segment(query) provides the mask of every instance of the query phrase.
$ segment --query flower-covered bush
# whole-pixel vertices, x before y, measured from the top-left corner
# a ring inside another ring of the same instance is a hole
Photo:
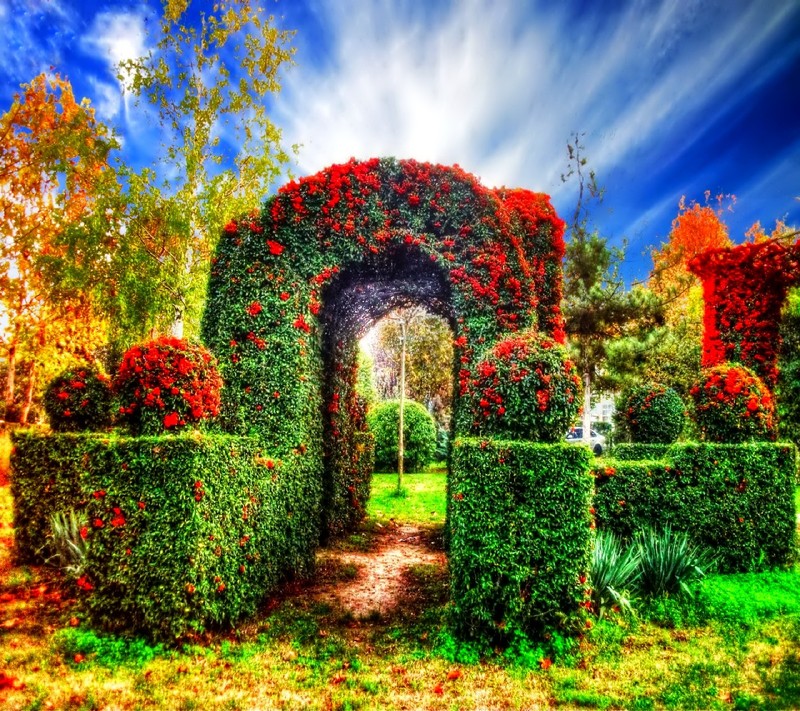
[[[752,369],[770,387],[774,387],[778,378],[777,360],[781,339],[780,330],[781,312],[788,290],[792,285],[800,283],[800,241],[792,246],[773,241],[741,244],[735,247],[708,250],[694,258],[689,264],[690,270],[702,279],[705,305],[704,315],[703,366],[714,366],[724,362],[736,362]]]
[[[114,382],[114,388],[120,402],[120,414],[136,433],[156,434],[179,429],[215,417],[219,411],[222,380],[217,370],[215,359],[204,347],[171,337],[162,337],[154,341],[133,347],[126,352]]]
[[[422,404],[410,400],[404,400],[404,470],[408,472],[421,471],[431,462],[436,451],[437,431],[435,420]],[[396,471],[398,462],[399,400],[384,401],[371,409],[367,415],[369,429],[375,437],[375,466],[378,471]]]
[[[88,365],[81,368],[74,368],[66,371],[52,381],[45,392],[44,407],[52,429],[59,432],[97,430],[110,425],[112,396],[109,377],[94,367]]]
[[[475,433],[506,438],[546,442],[560,441],[577,415],[580,407],[582,385],[575,364],[568,358],[564,347],[547,337],[528,332],[497,342],[486,358],[477,364],[471,373],[467,389]]]
[[[646,384],[631,388],[621,396],[617,406],[621,421],[632,441],[638,443],[669,444],[676,441],[682,430],[686,416],[685,405],[674,389],[658,384]]]
[[[768,388],[752,371],[742,366],[723,364],[705,370],[700,381],[691,388],[690,393],[694,401],[696,421],[705,439],[716,442],[736,443],[751,440],[774,440],[777,435],[774,400]]]

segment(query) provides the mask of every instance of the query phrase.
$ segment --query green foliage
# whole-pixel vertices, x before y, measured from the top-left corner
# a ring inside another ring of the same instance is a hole
[[[367,411],[376,404],[378,399],[374,381],[374,362],[372,357],[369,353],[359,349],[357,360],[358,373],[355,387],[357,395],[364,401]]]
[[[507,646],[517,637],[539,640],[548,628],[567,627],[578,619],[586,604],[587,582],[592,546],[590,506],[591,479],[587,474],[591,455],[586,449],[563,444],[552,445],[507,441],[490,441],[471,438],[455,440],[453,450],[449,489],[450,565],[453,597],[452,626],[459,637],[489,645]]]
[[[436,451],[437,431],[435,421],[423,405],[411,400],[404,400],[404,468],[406,472],[422,471],[432,460]],[[399,410],[399,401],[391,400],[379,404],[367,414],[368,427],[375,437],[375,467],[380,471],[396,471],[398,462]]]
[[[79,603],[95,626],[120,631],[138,630],[155,639],[172,642],[190,632],[233,622],[254,611],[263,597],[289,572],[307,573],[313,564],[313,551],[320,534],[321,473],[310,459],[299,454],[270,459],[256,439],[198,434],[144,438],[120,438],[86,434],[37,435],[23,432],[14,433],[13,483],[16,556],[22,561],[42,560],[56,551],[48,548],[40,552],[42,542],[51,540],[50,517],[57,512],[73,509],[86,520],[87,553]]]
[[[704,438],[710,441],[732,443],[754,440],[775,440],[777,433],[774,400],[768,388],[754,372],[743,366],[725,363],[705,370],[700,381],[691,388],[690,393],[694,401],[695,418]]]
[[[674,531],[668,525],[659,530],[647,529],[637,531],[634,541],[639,574],[636,583],[638,591],[647,598],[684,595],[690,596],[694,593],[692,584],[701,579],[713,567],[714,561],[710,552],[692,543],[686,533]]]
[[[775,570],[761,573],[746,573],[731,575],[710,575],[698,589],[697,605],[707,617],[737,626],[752,627],[763,621],[785,616],[793,616],[800,620],[800,574],[795,570]]]
[[[661,444],[629,443],[624,442],[615,444],[612,449],[611,456],[618,460],[629,461],[660,460],[664,458],[669,450],[669,445]]]
[[[780,424],[780,436],[792,440],[800,447],[800,289],[791,292],[783,313],[781,328],[782,343],[780,351],[778,384],[776,388],[776,398]]]
[[[756,570],[788,563],[794,551],[795,519],[794,495],[795,449],[791,444],[753,443],[734,445],[688,443],[671,445],[662,461],[608,461],[594,472],[596,488],[594,504],[598,529],[611,531],[626,540],[632,540],[637,531],[670,525],[673,530],[689,533],[697,545],[714,550],[718,557],[719,569],[726,572]]]
[[[635,589],[639,575],[639,559],[636,548],[631,547],[625,548],[621,542],[613,533],[606,531],[599,531],[595,540],[591,568],[591,596],[593,611],[600,618],[615,607],[624,613],[631,613],[632,609],[629,597],[630,592]]]
[[[620,397],[617,404],[617,410],[621,415],[620,419],[633,442],[670,444],[676,440],[682,431],[686,415],[685,405],[680,397],[673,389],[657,384],[646,384],[631,388]]]
[[[114,389],[120,401],[120,413],[135,434],[160,434],[167,430],[176,430],[214,417],[218,414],[222,381],[216,367],[216,361],[207,349],[202,346],[174,338],[162,337],[150,342],[134,346],[125,353],[114,381]]]
[[[93,367],[88,366],[67,370],[49,384],[44,397],[44,407],[52,429],[59,432],[93,430],[98,430],[109,426],[111,422],[111,411],[112,397],[109,379],[105,374]]]
[[[565,348],[549,338],[530,332],[497,342],[486,358],[477,364],[471,375],[467,389],[473,421],[473,433],[511,439],[551,442],[560,441],[577,415],[581,402],[581,382],[574,364],[567,356]]]
[[[80,655],[87,660],[112,669],[124,664],[139,667],[167,653],[162,644],[151,644],[141,637],[126,637],[109,634],[102,634],[90,629],[72,628],[65,628],[60,630],[53,636],[52,645],[55,652],[69,661]]]

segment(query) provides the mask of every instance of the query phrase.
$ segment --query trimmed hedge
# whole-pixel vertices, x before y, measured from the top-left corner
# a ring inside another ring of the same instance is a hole
[[[449,488],[450,564],[454,630],[459,637],[494,645],[505,645],[521,634],[530,638],[540,638],[547,630],[579,616],[588,599],[588,573],[593,542],[591,513],[592,479],[588,472],[591,455],[587,449],[564,444],[547,444],[467,438],[454,441]]]
[[[87,365],[83,367],[70,369],[57,376],[48,386],[44,396],[44,407],[52,430],[61,432],[90,430],[98,430],[108,427],[111,423],[112,395],[110,381],[106,375],[93,366]]]
[[[59,434],[46,436],[22,432],[14,433],[12,486],[17,559],[23,562],[41,561],[48,553],[40,548],[47,538],[50,514],[73,509],[85,518],[89,553],[79,601],[93,623],[110,630],[140,631],[157,640],[172,641],[212,626],[226,625],[254,612],[266,593],[289,573],[307,574],[312,568],[320,530],[321,473],[317,459],[297,453],[279,460],[269,458],[256,440],[232,436],[191,434],[145,438],[111,437],[98,434]]]
[[[595,509],[598,529],[609,530],[628,540],[636,531],[647,527],[658,528],[668,524],[691,535],[695,542],[712,549],[719,557],[719,570],[726,572],[743,572],[784,565],[790,561],[794,551],[796,525],[794,499],[795,447],[790,444],[757,443],[735,444],[686,443],[672,445],[662,461],[612,461],[594,471],[596,479]]]
[[[616,443],[613,447],[609,455],[616,459],[626,461],[657,460],[663,459],[671,446],[667,444],[641,443]]]
[[[355,528],[366,516],[366,505],[370,495],[372,474],[374,470],[375,456],[375,439],[371,432],[354,432],[348,439],[340,444],[335,451],[335,457],[329,464],[330,473],[324,478],[323,519],[322,539],[333,536]]]
[[[617,409],[621,416],[620,419],[633,442],[640,443],[654,443],[669,444],[676,441],[682,430],[686,419],[686,407],[679,395],[674,389],[659,384],[649,383],[633,387],[622,395],[617,404]]]
[[[413,400],[406,400],[404,406],[404,471],[409,472],[420,472],[434,459],[437,443],[437,430],[435,420],[423,405]],[[398,462],[399,400],[390,400],[377,405],[367,413],[368,426],[375,438],[375,465],[379,471],[397,471]]]

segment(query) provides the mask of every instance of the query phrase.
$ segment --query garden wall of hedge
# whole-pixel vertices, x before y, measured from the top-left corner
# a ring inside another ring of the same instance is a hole
[[[257,604],[286,574],[310,572],[320,534],[322,476],[320,459],[297,451],[273,460],[256,439],[225,435],[190,434],[158,437],[116,438],[98,434],[37,434],[21,431],[13,435],[15,449],[12,460],[16,554],[21,563],[42,560],[48,553],[40,547],[48,539],[50,514],[73,509],[85,517],[89,553],[85,576],[81,579],[81,602],[91,621],[107,629],[136,630],[165,642],[214,625],[229,624],[255,611]]]
[[[796,527],[794,489],[796,448],[791,444],[778,443],[717,444],[704,443],[682,443],[666,447],[661,461],[631,461],[629,456],[635,451],[646,456],[657,453],[644,445],[617,446],[614,455],[623,455],[625,459],[609,460],[595,470],[596,493],[594,505],[598,529],[607,529],[628,540],[639,529],[668,525],[690,534],[696,543],[710,547],[719,557],[719,567],[722,572],[749,571],[783,565],[790,561],[794,551]]]
[[[590,452],[585,448],[568,445],[464,438],[454,441],[449,487],[450,564],[455,630],[460,637],[495,644],[509,643],[519,632],[533,639],[565,619],[576,616],[587,597],[587,581],[592,545]]]

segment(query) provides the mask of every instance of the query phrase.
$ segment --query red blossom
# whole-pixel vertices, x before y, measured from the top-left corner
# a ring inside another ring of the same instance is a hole
[[[284,246],[277,242],[272,240],[268,240],[267,244],[270,254],[277,256],[280,256],[284,250]]]
[[[172,428],[177,426],[179,422],[179,415],[175,412],[171,412],[164,416],[163,421],[164,427],[168,429]]]

